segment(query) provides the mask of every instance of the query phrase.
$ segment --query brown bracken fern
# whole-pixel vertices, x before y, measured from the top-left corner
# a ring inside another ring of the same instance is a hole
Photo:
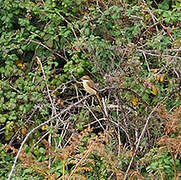
[[[181,104],[179,107],[175,109],[172,113],[168,113],[163,105],[159,110],[158,111],[158,112],[160,116],[165,122],[165,126],[164,130],[166,135],[160,138],[158,144],[163,146],[164,145],[170,153],[172,157],[174,165],[174,179],[176,180],[178,177],[177,169],[176,165],[176,161],[175,157],[179,154],[181,153],[181,126],[180,122],[181,118]],[[174,135],[173,137],[170,135]]]
[[[93,155],[97,154],[98,156],[102,158],[106,168],[106,172],[111,175],[114,179],[121,180],[123,179],[123,173],[118,167],[118,159],[116,155],[112,151],[108,150],[107,145],[109,145],[111,138],[111,131],[107,132],[103,132],[91,137],[92,132],[92,128],[88,127],[88,128],[84,130],[80,133],[70,139],[69,144],[64,147],[64,148],[56,150],[49,146],[48,142],[44,139],[42,142],[46,150],[47,159],[48,159],[48,156],[51,156],[52,161],[58,159],[62,164],[62,173],[59,177],[50,171],[51,167],[49,168],[47,160],[40,162],[36,158],[34,155],[25,153],[25,151],[22,151],[18,159],[21,161],[21,166],[26,169],[29,168],[33,170],[33,171],[41,176],[45,179],[51,180],[56,179],[66,180],[67,179],[74,179],[85,180],[87,179],[86,174],[87,173],[91,174],[91,176],[95,176],[93,168],[94,169],[96,165],[96,161]],[[11,150],[15,155],[18,150],[11,147],[6,148]],[[83,146],[83,151],[82,149]]]

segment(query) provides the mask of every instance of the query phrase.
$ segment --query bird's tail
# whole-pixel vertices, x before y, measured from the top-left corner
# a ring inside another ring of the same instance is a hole
[[[106,118],[108,118],[108,116],[103,104],[103,103],[98,93],[96,93],[96,96],[102,111]]]

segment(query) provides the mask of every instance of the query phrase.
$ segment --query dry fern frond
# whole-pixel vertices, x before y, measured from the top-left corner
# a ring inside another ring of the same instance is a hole
[[[38,162],[33,154],[25,154],[27,153],[23,150],[22,150],[19,156],[19,160],[21,161],[21,167],[25,169],[30,168],[36,172],[37,173],[49,179],[53,179],[51,178],[54,177],[54,180],[56,176],[53,174],[49,174],[47,173],[49,169],[48,167],[48,163],[47,161],[39,162]],[[19,151],[17,149],[11,146],[7,145],[3,147],[7,151],[11,150],[10,154],[15,154]]]
[[[159,141],[158,142],[159,145],[166,145],[167,149],[172,152],[176,153],[180,153],[181,151],[181,135],[180,128],[181,110],[181,104],[179,107],[175,109],[172,113],[168,113],[163,105],[159,110],[158,108],[158,112],[161,118],[162,117],[165,121],[165,127],[164,129],[166,136],[161,137]],[[179,135],[173,138],[172,138],[169,136],[173,133],[177,133]]]
[[[90,136],[92,129],[89,127],[77,135],[71,138],[68,145],[61,149],[57,153],[48,143],[46,139],[42,140],[42,144],[43,143],[46,150],[46,155],[64,162],[64,170],[69,167],[68,165],[73,168],[65,170],[69,172],[65,174],[63,170],[62,177],[65,179],[81,179],[85,180],[87,176],[85,176],[87,172],[92,172],[94,175],[93,168],[97,162],[93,155],[98,154],[105,165],[106,171],[112,174],[119,180],[123,179],[124,173],[118,168],[118,164],[117,156],[112,152],[107,149],[107,145],[110,143],[112,131],[107,132],[103,132],[93,137]],[[48,161],[38,162],[33,154],[27,155],[25,151],[21,151],[19,158],[21,160],[21,164],[23,168],[31,168],[37,173],[48,179],[55,179],[57,178],[55,174],[49,172]],[[11,149],[12,153],[17,154],[18,150],[12,147],[6,147],[7,149]],[[83,142],[84,142],[83,146],[85,147],[84,151],[80,150]],[[83,141],[85,137],[90,137],[86,142]]]
[[[74,173],[79,172],[85,171],[89,172],[93,171],[93,168],[91,167],[80,167],[76,168],[76,170],[74,172]]]
[[[162,106],[158,109],[157,110],[157,111],[161,118],[163,118],[164,122],[165,122],[165,126],[164,130],[166,135],[170,135],[171,133],[175,133],[181,130],[180,126],[181,110],[181,104],[179,107],[175,109],[172,113],[168,113],[165,107],[166,106]]]
[[[175,154],[177,154],[181,153],[181,134],[180,130],[181,130],[180,124],[181,116],[181,104],[179,107],[175,109],[172,113],[168,113],[165,108],[166,107],[161,107],[160,110],[158,110],[159,115],[166,121],[165,124],[165,129],[164,129],[166,136],[161,137],[159,141],[158,142],[159,145],[165,145],[167,149],[170,153],[172,157],[174,166],[174,179],[177,179],[178,176],[177,171],[177,166],[175,156]],[[175,137],[171,137],[169,136],[173,133],[175,133],[176,136]]]
[[[82,142],[83,138],[89,135],[92,131],[92,130],[89,125],[89,127],[84,130],[78,134],[74,135],[76,136],[71,137],[69,144],[71,145],[68,145],[57,152],[56,152],[50,147],[49,146],[47,141],[45,140],[42,141],[45,146],[45,147],[48,151],[47,155],[48,154],[50,154],[60,160],[66,160],[72,156],[75,156],[73,155],[78,153],[77,152],[78,147]]]
[[[82,154],[78,154],[73,157],[75,158],[71,160],[66,164],[75,164],[79,163],[82,156]],[[95,165],[95,161],[92,159],[89,158],[87,159],[84,161],[83,160],[81,164],[85,165],[86,164],[92,164],[94,166]]]
[[[181,133],[180,135],[174,138],[171,138],[167,136],[162,137],[159,141],[158,144],[161,145],[166,145],[167,149],[171,152],[177,153],[181,153]]]
[[[24,169],[29,168],[33,169],[35,172],[45,177],[49,176],[48,175],[48,169],[49,171],[48,165],[48,161],[38,162],[35,157],[31,154],[32,155],[27,155],[23,150],[20,154],[19,158],[21,161],[21,165]]]
[[[10,149],[11,153],[12,154],[17,154],[18,151],[19,150],[9,145],[4,145],[4,147],[3,145],[1,149],[4,149],[7,153]]]
[[[73,174],[70,179],[69,177],[67,180],[86,180],[88,179],[84,176],[79,174]]]
[[[86,170],[90,172],[92,171],[92,166],[93,168],[96,163],[96,160],[90,157],[92,156],[89,155],[97,154],[101,157],[103,157],[103,161],[107,166],[106,172],[113,172],[117,180],[122,179],[123,179],[123,172],[119,170],[118,165],[117,157],[114,153],[107,150],[106,146],[110,143],[111,137],[111,132],[102,132],[104,133],[100,133],[96,136],[89,138],[85,146],[86,146],[86,149],[82,152],[72,153],[71,156],[72,159],[69,161],[67,161],[67,165],[69,164],[73,165],[74,164],[75,166],[73,170],[69,173],[69,179],[72,179],[72,177],[75,177],[75,173],[77,176],[77,172],[81,173],[81,172]],[[82,138],[79,138],[79,140],[82,140]],[[89,166],[86,165],[90,164],[89,165]],[[82,135],[84,134],[83,132]]]
[[[141,180],[145,180],[145,179],[138,171],[134,170],[133,170],[129,172],[129,179],[132,180],[137,180],[137,179]]]

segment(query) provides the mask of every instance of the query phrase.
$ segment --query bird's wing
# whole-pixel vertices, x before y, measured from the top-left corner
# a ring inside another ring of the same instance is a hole
[[[88,86],[97,91],[98,91],[96,84],[91,80],[90,80],[87,82]]]

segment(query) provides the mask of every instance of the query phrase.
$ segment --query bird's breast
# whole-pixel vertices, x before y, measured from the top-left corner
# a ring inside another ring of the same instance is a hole
[[[91,94],[95,94],[94,95],[97,93],[96,90],[90,87],[87,82],[83,82],[83,86],[86,91]]]

